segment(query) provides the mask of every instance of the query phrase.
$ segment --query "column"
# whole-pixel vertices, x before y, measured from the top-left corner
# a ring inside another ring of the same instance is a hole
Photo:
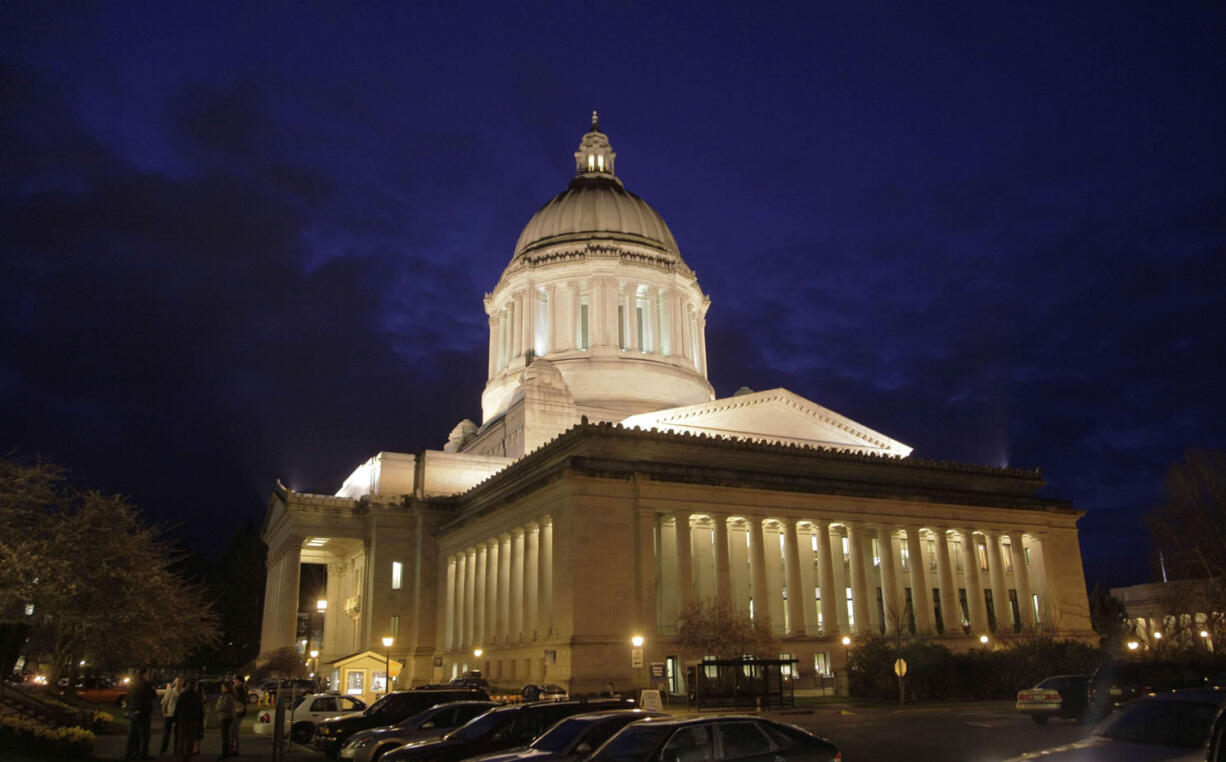
[[[1004,577],[1001,552],[999,540],[999,533],[995,530],[987,530],[985,534],[986,547],[985,548],[988,561],[990,582],[992,591],[993,605],[996,620],[997,632],[1007,632],[1011,630],[1011,612]]]
[[[856,633],[866,633],[871,631],[867,585],[864,566],[864,540],[861,526],[857,523],[847,523],[850,557],[849,562],[851,578],[852,598],[854,623],[853,628]]]
[[[751,594],[755,621],[760,621],[764,618],[769,618],[769,609],[768,594],[766,582],[766,572],[764,530],[762,519],[750,515],[747,519],[749,526],[751,560]]]
[[[674,512],[678,574],[678,585],[682,607],[694,602],[693,570],[690,517],[690,513],[686,511]]]
[[[524,628],[525,638],[533,639],[537,638],[538,624],[538,600],[539,524],[532,522],[527,525],[526,529],[525,570],[523,584],[523,588],[526,600],[526,606]]]
[[[805,625],[805,616],[806,600],[803,594],[804,588],[801,582],[801,574],[796,519],[787,518],[782,521],[783,532],[785,532],[784,541],[786,572],[788,619],[789,626],[787,634],[793,636],[802,636],[806,634]]]
[[[938,585],[940,593],[942,616],[942,622],[945,634],[953,635],[961,633],[961,619],[960,606],[955,591],[952,563],[948,545],[948,532],[946,527],[938,527],[934,530],[938,573]]]
[[[525,355],[534,349],[533,337],[534,331],[535,309],[536,303],[534,290],[530,284],[525,290],[520,292],[518,299],[520,306],[520,318],[519,322],[521,355]]]
[[[926,578],[926,563],[924,558],[922,540],[918,526],[908,526],[906,530],[909,550],[909,566],[912,596],[917,632],[932,632],[932,608],[931,591]]]
[[[487,551],[486,573],[483,579],[485,590],[484,638],[482,646],[488,648],[496,643],[499,632],[497,628],[500,599],[498,580],[498,573],[500,557],[500,547],[497,538],[490,538],[485,544]]]
[[[885,629],[887,633],[894,633],[905,628],[905,619],[904,604],[897,583],[895,556],[892,543],[893,535],[893,528],[887,525],[877,527],[876,531],[881,557],[880,571],[881,575]]]
[[[486,608],[487,550],[484,543],[476,548],[476,565],[474,571],[474,644],[480,644],[487,641],[489,624],[486,615]]]
[[[716,585],[717,597],[720,602],[731,605],[732,598],[731,561],[728,537],[727,515],[712,513],[711,519],[714,525],[714,546],[716,577]]]
[[[445,590],[445,628],[443,641],[445,650],[453,650],[456,646],[455,640],[456,626],[455,612],[456,582],[456,557],[450,554],[447,558],[447,564]],[[329,588],[332,581],[332,576],[329,572],[328,578]],[[328,643],[328,634],[325,630],[325,643]],[[333,608],[333,604],[329,600],[329,611]],[[325,629],[328,624],[325,620]]]
[[[839,631],[837,611],[837,603],[839,599],[839,592],[836,588],[830,535],[828,522],[819,520],[814,522],[818,548],[819,582],[821,593],[822,627],[825,635],[837,635]]]
[[[638,339],[637,300],[637,294],[633,284],[627,284],[627,293],[625,299],[625,310],[627,338],[626,344],[629,350],[636,353],[641,349]]]
[[[699,358],[699,370],[705,379],[707,376],[707,359],[705,335],[705,324],[706,326],[705,314],[700,314],[697,320],[697,335]]]
[[[539,628],[543,637],[552,634],[553,616],[553,580],[552,521],[551,517],[545,517],[541,523],[539,587],[538,595],[540,610],[540,621]]]
[[[330,562],[327,566],[326,597],[328,603],[324,621],[324,638],[322,651],[329,654],[337,655],[342,654],[340,626],[342,612],[342,602],[340,596],[340,585],[343,567],[340,563]]]
[[[963,538],[964,572],[968,606],[973,634],[987,633],[988,623],[982,586],[979,573],[979,563],[976,550],[973,530],[965,528],[960,531]]]
[[[638,612],[639,623],[646,637],[657,631],[659,620],[658,560],[656,550],[656,514],[649,510],[640,510],[637,515],[636,530],[636,564]]]
[[[492,379],[496,371],[497,355],[497,348],[498,323],[495,317],[490,316],[488,320],[490,334],[489,335],[489,351],[487,375],[487,379]]]
[[[1027,630],[1033,630],[1035,626],[1034,610],[1029,586],[1028,571],[1023,542],[1023,532],[1019,530],[1009,532],[1015,587],[1018,597],[1018,604],[1023,628]]]
[[[499,602],[496,635],[500,642],[506,643],[510,636],[510,597],[511,539],[509,534],[502,534],[499,539],[500,543],[498,572],[499,596]]]
[[[468,647],[468,588],[471,582],[468,576],[468,550],[461,550],[460,555],[456,560],[456,647],[463,648]]]
[[[511,548],[510,595],[510,635],[512,642],[520,642],[523,638],[524,626],[523,622],[524,604],[524,529],[517,527],[512,532]]]

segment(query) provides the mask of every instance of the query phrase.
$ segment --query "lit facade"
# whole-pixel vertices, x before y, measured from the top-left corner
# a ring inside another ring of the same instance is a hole
[[[435,682],[476,667],[501,686],[546,680],[580,693],[631,682],[630,638],[642,635],[646,661],[665,663],[678,681],[677,614],[691,600],[721,600],[772,625],[782,652],[799,659],[801,678],[842,666],[844,637],[904,628],[931,634],[955,649],[1039,627],[1075,637],[1091,636],[1074,510],[1068,502],[1036,496],[1043,482],[1036,471],[929,462],[910,457],[912,448],[782,388],[716,399],[706,375],[705,317],[710,304],[662,218],[614,175],[615,154],[594,119],[577,152],[573,182],[528,221],[507,267],[484,303],[491,330],[482,422],[460,421],[441,450],[410,454],[381,453],[359,467],[334,496],[308,495],[277,486],[263,529],[270,556],[261,653],[292,645],[300,563],[328,564],[322,665],[395,637],[390,653],[406,665],[401,685]]]

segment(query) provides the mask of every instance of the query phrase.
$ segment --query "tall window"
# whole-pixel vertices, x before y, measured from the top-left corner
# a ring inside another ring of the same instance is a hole
[[[1013,627],[1014,632],[1021,632],[1022,628],[1022,624],[1020,616],[1020,610],[1018,597],[1016,589],[1009,589],[1008,593]]]
[[[977,542],[975,546],[977,551],[978,559],[981,571],[986,571],[989,569],[988,564],[988,559],[986,545]]]
[[[900,542],[900,562],[901,570],[905,571],[909,570],[909,565],[910,561],[909,556],[909,544],[907,539],[901,537]]]
[[[392,638],[398,640],[399,633],[400,617],[397,615],[390,616],[389,631]]]
[[[579,349],[586,350],[589,348],[589,308],[588,297],[585,295],[580,298],[579,313],[579,319],[577,322],[577,330],[576,343]]]
[[[965,588],[959,588],[958,593],[959,603],[962,615],[961,617],[962,627],[965,632],[969,633],[971,625],[967,597],[967,592]]]
[[[1033,610],[1036,624],[1040,623],[1040,607],[1039,596],[1037,593],[1031,595],[1031,603]]]
[[[843,558],[843,565],[848,566],[850,562],[849,537],[841,537],[841,543]]]
[[[905,596],[905,609],[907,613],[907,625],[910,633],[915,634],[917,630],[915,621],[914,610],[914,602],[911,587],[904,588]]]
[[[929,539],[927,542],[929,559],[928,566],[930,570],[935,570],[937,567],[936,544],[934,539]]]
[[[1006,573],[1009,573],[1013,571],[1013,562],[1012,558],[1011,545],[1007,544],[1002,544],[1000,547],[1003,559],[1003,568]]]
[[[942,605],[939,588],[933,588],[934,617],[935,619],[934,625],[938,634],[944,634],[944,625],[942,611]]]
[[[848,621],[849,627],[854,628],[855,624],[852,588],[850,587],[846,587],[846,597]]]
[[[814,661],[815,673],[818,675],[827,676],[831,674],[830,669],[830,658],[828,652],[815,652],[814,657]]]
[[[547,292],[543,289],[539,289],[537,293],[535,312],[534,340],[533,347],[535,355],[539,357],[546,355],[549,349],[549,339],[548,332],[550,306]]]
[[[619,348],[625,350],[629,348],[626,331],[626,323],[625,306],[619,303],[618,308],[618,340]]]
[[[795,677],[794,671],[794,667],[791,661],[794,657],[794,655],[790,653],[781,653],[779,656],[780,661],[789,662],[781,665],[781,676]]]
[[[871,538],[871,548],[873,560],[873,566],[876,568],[880,566],[881,560],[881,555],[879,549],[878,537]]]
[[[393,590],[398,590],[402,589],[402,563],[395,560],[392,564],[392,568],[391,585]]]
[[[951,544],[954,557],[955,569],[959,572],[963,571],[962,548],[961,540],[954,540]]]
[[[817,619],[819,632],[824,632],[824,624],[821,601],[821,588],[819,586],[815,588],[815,595]]]
[[[996,613],[994,609],[993,593],[991,589],[985,589],[984,594],[989,630],[996,633],[997,625]]]

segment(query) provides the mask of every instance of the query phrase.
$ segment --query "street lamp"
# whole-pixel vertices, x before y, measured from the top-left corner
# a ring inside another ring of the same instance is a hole
[[[1135,651],[1139,649],[1140,645],[1138,641],[1134,640],[1127,641],[1127,648],[1131,651]]]
[[[644,665],[643,647],[645,640],[642,635],[634,635],[631,639],[632,651],[631,655],[632,659],[632,668],[634,671],[636,688],[642,690],[644,682],[641,677],[641,671]],[[610,692],[614,694],[614,689],[611,688]]]
[[[394,642],[394,638],[390,636],[386,636],[382,638],[382,642],[385,647],[386,651],[385,693],[386,696],[390,691],[390,649]]]
[[[984,645],[987,645],[989,641],[988,635],[984,634],[979,637],[979,642]]]
[[[316,649],[312,649],[309,653],[312,663],[312,670],[311,677],[315,679],[318,683],[317,670],[317,660],[320,652]]]

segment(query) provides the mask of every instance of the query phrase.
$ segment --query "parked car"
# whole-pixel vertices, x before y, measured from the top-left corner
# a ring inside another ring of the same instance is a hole
[[[1144,761],[1201,762],[1206,759],[1206,746],[1211,742],[1212,724],[1226,702],[1226,692],[1210,689],[1189,689],[1168,692],[1140,698],[1125,705],[1119,712],[1096,727],[1088,738],[1073,743],[1032,752],[1013,758],[1010,762],[1041,759],[1045,762],[1061,762],[1107,760],[1114,762]]]
[[[527,745],[559,720],[576,714],[634,707],[632,702],[621,699],[594,699],[522,704],[494,708],[439,739],[410,743],[387,752],[382,762],[456,762],[473,756]]]
[[[275,703],[278,690],[286,691],[295,698],[320,692],[316,685],[316,681],[312,679],[269,679],[248,688],[248,703],[271,704]]]
[[[361,713],[322,721],[316,724],[313,744],[331,758],[335,758],[349,737],[360,731],[394,724],[438,704],[466,700],[489,701],[489,696],[484,690],[472,688],[449,688],[425,690],[397,691],[383,696]]]
[[[1088,698],[1090,716],[1095,719],[1105,717],[1116,707],[1140,696],[1179,689],[1206,687],[1207,675],[1193,666],[1171,661],[1134,661],[1118,660],[1102,664],[1091,679]]]
[[[341,749],[339,756],[343,759],[350,759],[356,762],[377,762],[387,751],[410,742],[438,738],[465,724],[472,719],[499,705],[493,701],[459,701],[437,705],[388,727],[373,728],[355,733]]]
[[[547,701],[564,700],[569,698],[567,691],[560,686],[553,684],[528,684],[521,689],[520,694],[524,701],[539,701],[543,700]]]
[[[1046,678],[1032,688],[1022,690],[1017,693],[1016,704],[1017,710],[1030,716],[1035,723],[1044,724],[1052,717],[1072,718],[1084,723],[1086,716],[1090,675],[1062,675]]]
[[[614,734],[630,723],[650,717],[664,717],[668,715],[635,708],[580,714],[562,719],[525,747],[518,747],[506,751],[487,754],[471,758],[468,762],[564,762],[583,759],[598,748]]]
[[[305,744],[311,741],[317,723],[325,719],[357,713],[365,709],[367,705],[356,698],[331,694],[313,694],[300,697],[285,711],[284,726],[289,738],[296,743]],[[276,707],[263,707],[255,714],[254,733],[261,735],[272,735]]]
[[[71,691],[78,697],[84,700],[97,703],[114,703],[123,705],[129,686],[122,681],[117,681],[104,677],[86,677],[78,680]]]
[[[685,762],[739,759],[744,760],[768,760],[772,762],[841,762],[842,756],[836,746],[826,739],[794,726],[756,717],[731,715],[711,717],[672,717],[650,718],[627,725],[586,759],[592,762]]]

